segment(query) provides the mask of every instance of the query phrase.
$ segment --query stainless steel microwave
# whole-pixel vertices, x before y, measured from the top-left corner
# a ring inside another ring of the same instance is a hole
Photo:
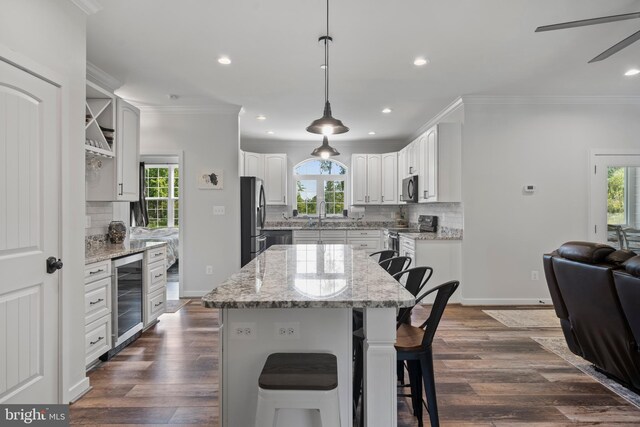
[[[417,203],[418,201],[419,188],[418,185],[418,175],[413,175],[413,176],[403,179],[402,184],[402,192],[401,201],[409,203]]]

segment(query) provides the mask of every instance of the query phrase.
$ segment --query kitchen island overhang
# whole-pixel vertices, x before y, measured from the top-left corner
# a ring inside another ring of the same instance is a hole
[[[364,361],[365,417],[368,426],[397,426],[395,330],[397,309],[415,304],[413,296],[363,251],[347,245],[285,245],[271,247],[202,298],[202,305],[220,309],[220,426],[254,426],[259,374],[268,355],[275,352],[327,352],[337,355],[342,426],[352,426],[352,308],[360,308],[364,311],[365,353]],[[279,411],[279,425],[312,426],[311,413],[301,411]]]

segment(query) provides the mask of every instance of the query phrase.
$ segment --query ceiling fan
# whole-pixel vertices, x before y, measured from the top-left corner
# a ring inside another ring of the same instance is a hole
[[[632,13],[617,15],[581,20],[537,27],[535,32],[540,32],[579,27],[620,21],[625,20],[640,18],[640,12]],[[591,63],[601,61],[622,50],[640,39],[640,31],[638,31],[603,52],[589,61]]]

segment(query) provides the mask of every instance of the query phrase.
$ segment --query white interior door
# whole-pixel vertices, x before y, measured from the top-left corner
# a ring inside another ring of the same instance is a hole
[[[58,403],[59,319],[59,273],[46,274],[46,258],[59,255],[60,133],[59,89],[52,85],[0,59],[0,157],[0,392],[0,403]]]
[[[605,153],[592,153],[591,162],[590,202],[589,241],[607,243],[616,246],[616,241],[613,232],[609,232],[609,223],[625,227],[640,228],[638,213],[640,206],[640,150],[629,150],[625,152]],[[610,195],[610,178],[615,179],[613,175],[619,175],[615,172],[622,172],[617,183],[611,182],[611,193],[619,192],[619,196]]]

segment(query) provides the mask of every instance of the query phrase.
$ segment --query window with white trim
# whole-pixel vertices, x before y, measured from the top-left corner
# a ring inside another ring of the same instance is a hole
[[[148,228],[178,227],[179,223],[179,172],[178,165],[159,165],[149,164],[145,166],[145,199],[149,221]]]
[[[346,166],[334,160],[309,159],[298,164],[294,169],[294,179],[296,187],[296,207],[300,216],[317,215],[320,203],[325,202],[327,216],[342,216],[345,207],[346,195],[347,170]]]

